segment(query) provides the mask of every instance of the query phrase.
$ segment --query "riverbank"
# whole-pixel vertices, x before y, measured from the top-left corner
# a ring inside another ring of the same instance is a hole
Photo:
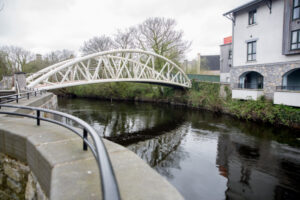
[[[256,101],[249,100],[247,101],[243,101],[231,99],[231,91],[228,86],[224,86],[225,97],[220,96],[220,83],[193,82],[193,87],[189,90],[184,90],[146,84],[126,83],[112,83],[102,84],[86,85],[69,88],[55,92],[59,95],[64,96],[68,95],[71,96],[87,98],[96,98],[110,100],[122,100],[154,102],[166,103],[183,105],[193,109],[203,109],[218,113],[223,113],[228,114],[239,119],[249,120],[259,122],[267,123],[278,126],[285,126],[293,128],[300,129],[300,109],[282,105],[275,105],[270,101],[263,97]]]

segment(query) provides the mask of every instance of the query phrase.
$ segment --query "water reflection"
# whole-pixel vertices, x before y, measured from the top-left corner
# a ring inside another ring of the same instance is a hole
[[[300,189],[299,185],[300,171],[300,151],[275,142],[264,140],[255,140],[251,143],[248,138],[244,137],[240,138],[236,135],[228,135],[219,135],[217,163],[223,171],[227,171],[225,175],[228,179],[226,195],[228,199],[299,199],[300,195],[299,193]]]
[[[192,111],[166,105],[123,103],[80,100],[60,100],[60,109],[81,117],[91,124],[104,136],[125,145],[137,154],[162,175],[166,177],[183,195],[187,199],[275,199],[300,199],[300,141],[296,138],[300,135],[299,131],[240,121],[225,115],[217,116],[205,111]]]
[[[190,127],[186,123],[178,128],[172,130],[160,136],[128,146],[127,147],[148,163],[152,167],[156,169],[160,173],[169,178],[173,178],[173,176],[167,169],[171,167],[175,169],[180,169],[179,163],[185,159],[188,155],[187,153],[179,150],[181,142],[184,138]]]
[[[102,102],[97,100],[75,99],[59,99],[59,108],[61,111],[69,113],[83,119],[93,126],[99,134],[106,138],[121,144],[126,145],[151,138],[171,131],[176,128],[185,121],[185,114],[182,108],[174,109],[171,106],[165,105],[141,104],[137,103],[108,102],[106,101]],[[168,125],[172,123],[172,127]]]

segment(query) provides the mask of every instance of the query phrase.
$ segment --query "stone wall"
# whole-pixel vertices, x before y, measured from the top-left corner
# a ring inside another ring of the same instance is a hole
[[[36,178],[29,168],[26,164],[9,157],[1,153],[0,154],[0,199],[3,200],[12,200],[10,199],[19,200],[23,199],[30,200],[46,200],[47,198],[41,188]]]
[[[254,71],[260,73],[264,78],[264,84],[263,86],[264,90],[264,94],[267,98],[272,99],[273,99],[274,92],[276,91],[276,86],[281,86],[282,84],[283,79],[283,75],[287,72],[293,69],[300,68],[300,63],[299,61],[297,62],[282,63],[264,64],[260,65],[242,66],[232,67],[230,74],[231,78],[231,87],[234,87],[234,83],[235,84],[239,83],[239,77],[246,72]]]
[[[47,200],[45,193],[42,189],[36,177],[26,163],[20,161],[10,157],[0,152],[0,200],[19,200],[23,199],[30,200]],[[51,109],[56,109],[57,105],[57,96],[52,94],[35,100],[28,105],[31,106],[38,106],[42,108]]]

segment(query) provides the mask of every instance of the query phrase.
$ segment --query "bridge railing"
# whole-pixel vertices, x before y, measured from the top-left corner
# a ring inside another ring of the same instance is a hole
[[[118,186],[111,162],[109,157],[105,146],[101,138],[93,128],[88,124],[84,121],[72,115],[57,111],[47,109],[32,107],[15,105],[5,104],[0,104],[0,114],[3,114],[19,116],[31,118],[36,120],[37,125],[40,126],[42,121],[53,123],[66,128],[70,130],[82,138],[83,142],[83,150],[85,151],[89,148],[96,160],[99,170],[101,182],[102,195],[102,199],[107,200],[120,200],[120,195]],[[33,114],[25,114],[21,113],[13,112],[1,109],[1,107],[23,109],[32,111]],[[43,116],[49,116],[49,114],[56,117],[49,118]],[[74,123],[78,125],[79,129],[74,127]],[[91,142],[88,138],[89,135],[92,140]],[[57,120],[55,119],[66,119],[64,120]]]
[[[30,99],[31,96],[43,95],[41,94],[46,93],[46,90],[41,90],[37,91],[35,90],[31,90],[29,91],[28,91],[20,93],[9,95],[4,96],[0,96],[0,104],[8,103],[11,102],[16,101],[14,102],[18,103],[20,99],[24,99],[25,98]]]

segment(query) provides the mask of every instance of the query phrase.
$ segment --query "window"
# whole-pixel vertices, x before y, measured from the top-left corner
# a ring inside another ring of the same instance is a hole
[[[256,10],[253,10],[249,12],[249,16],[248,23],[249,25],[256,24]]]
[[[247,45],[247,61],[255,61],[256,59],[256,41],[251,41],[253,42],[248,42]]]
[[[294,0],[293,3],[293,18],[292,16],[293,20],[300,19],[300,0]]]
[[[300,49],[300,30],[295,30],[297,31],[292,31],[291,40],[291,50],[293,50]]]
[[[229,50],[229,52],[228,59],[232,59],[232,50]]]

